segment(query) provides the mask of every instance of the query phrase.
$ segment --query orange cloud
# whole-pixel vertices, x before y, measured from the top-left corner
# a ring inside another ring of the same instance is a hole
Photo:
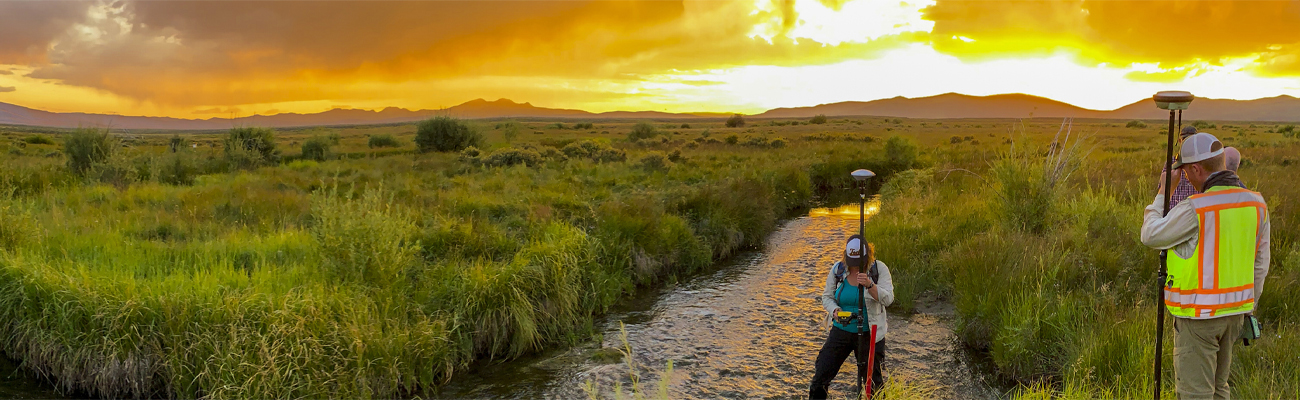
[[[935,0],[919,18],[914,11],[932,0],[898,2],[915,22],[891,26],[888,19],[862,19],[864,0],[493,1],[309,2],[252,1],[186,2],[121,0],[114,2],[0,2],[0,62],[29,71],[1,82],[26,88],[10,100],[45,90],[37,81],[77,88],[113,99],[113,107],[183,115],[216,111],[271,109],[311,113],[338,103],[373,109],[390,105],[414,108],[449,106],[477,97],[506,97],[541,105],[575,107],[678,102],[663,86],[723,91],[723,85],[687,80],[664,82],[664,76],[685,76],[746,67],[805,67],[879,58],[886,52],[919,43],[968,62],[1070,55],[1075,62],[1090,66],[1153,65],[1122,75],[1132,82],[1178,82],[1197,73],[1192,69],[1249,59],[1245,71],[1262,76],[1300,76],[1300,12],[1295,1],[973,1]],[[659,85],[655,94],[646,94],[647,85]]]
[[[1271,48],[1294,48],[1300,37],[1300,3],[1288,1],[965,1],[941,0],[926,10],[926,18],[934,22],[934,47],[943,52],[969,59],[986,59],[1013,56],[1045,55],[1063,51],[1077,54],[1085,62],[1127,65],[1134,63],[1156,63],[1170,67],[1183,66],[1202,61],[1216,64],[1227,58],[1239,58],[1269,52]],[[956,36],[974,39],[969,41],[950,39]]]

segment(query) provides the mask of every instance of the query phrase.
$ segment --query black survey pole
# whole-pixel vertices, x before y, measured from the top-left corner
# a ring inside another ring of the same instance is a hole
[[[1164,160],[1164,204],[1162,216],[1167,216],[1170,208],[1172,192],[1172,177],[1174,173],[1172,169],[1175,134],[1175,109],[1180,123],[1181,121],[1181,111],[1186,108],[1194,98],[1189,92],[1159,92],[1153,97],[1159,108],[1169,110],[1169,121],[1167,137],[1167,151]],[[1157,313],[1156,335],[1154,365],[1154,400],[1161,399],[1163,338],[1165,314],[1164,299],[1164,288],[1166,284],[1167,272],[1167,256],[1168,250],[1160,251],[1160,265],[1157,275],[1158,284],[1156,293],[1157,297],[1156,307]]]
[[[865,327],[869,320],[867,316],[867,308],[865,300],[865,292],[862,285],[858,284],[858,300],[859,310],[857,319],[859,323],[858,330],[858,344],[856,355],[858,366],[858,387],[860,391],[859,399],[871,395],[867,385],[870,379],[871,358],[869,354],[873,338],[869,338],[865,331]],[[861,249],[860,253],[862,257],[866,257],[868,248],[865,237],[865,210],[866,188],[869,179],[875,176],[873,172],[863,169],[852,171],[852,176],[859,185],[860,193],[860,216],[859,233]],[[858,279],[866,272],[863,265],[858,267]]]

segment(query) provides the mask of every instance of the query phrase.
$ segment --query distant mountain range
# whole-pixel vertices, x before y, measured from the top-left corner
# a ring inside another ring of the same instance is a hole
[[[505,99],[490,101],[479,99],[441,110],[413,110],[391,107],[379,111],[337,109],[311,114],[290,113],[233,118],[190,119],[79,113],[53,113],[0,102],[0,124],[55,127],[106,126],[123,129],[166,130],[216,130],[239,126],[287,127],[333,125],[382,124],[417,121],[436,115],[449,115],[469,119],[505,118],[634,119],[720,118],[727,115],[716,113],[670,113],[646,111],[632,112],[623,111],[596,113],[581,110],[544,108]],[[844,102],[805,107],[773,109],[750,117],[757,118],[806,118],[821,114],[829,116],[871,116],[917,118],[992,118],[1065,117],[1111,119],[1161,119],[1167,117],[1167,112],[1156,108],[1151,99],[1143,99],[1112,111],[1091,110],[1049,99],[1021,94],[974,96],[949,94],[917,98],[898,97],[864,102]],[[1254,100],[1197,99],[1185,116],[1187,120],[1300,122],[1300,99],[1288,95]]]

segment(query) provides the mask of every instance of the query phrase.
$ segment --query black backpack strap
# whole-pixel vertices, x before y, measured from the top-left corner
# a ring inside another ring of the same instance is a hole
[[[878,260],[874,261],[869,270],[869,277],[873,283],[879,283],[879,275]]]

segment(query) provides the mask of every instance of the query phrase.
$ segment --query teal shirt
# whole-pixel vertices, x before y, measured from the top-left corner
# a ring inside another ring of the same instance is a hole
[[[860,308],[858,301],[858,287],[846,284],[847,283],[841,283],[835,292],[835,297],[836,303],[842,311],[858,313]],[[850,324],[842,324],[836,320],[833,324],[833,326],[842,330],[853,333],[857,333],[860,323],[855,317]],[[870,296],[864,292],[863,296]]]

